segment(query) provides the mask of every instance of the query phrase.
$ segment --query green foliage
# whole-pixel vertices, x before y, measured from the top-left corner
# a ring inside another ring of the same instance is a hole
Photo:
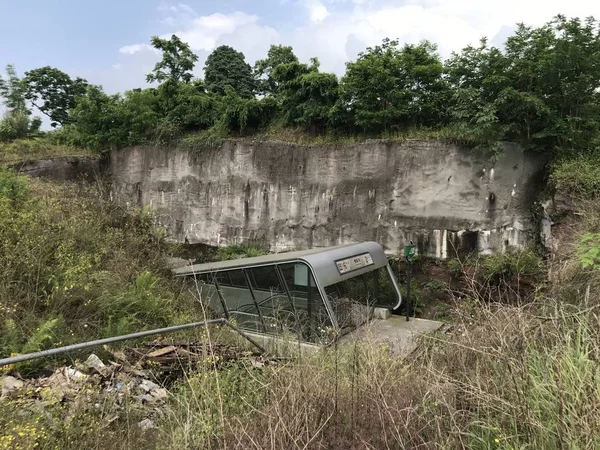
[[[508,38],[504,51],[488,46],[485,38],[478,48],[468,47],[448,60],[446,71],[455,95],[451,110],[452,116],[463,133],[483,142],[489,143],[500,140],[513,140],[533,149],[569,153],[587,150],[598,134],[600,125],[597,119],[600,106],[597,88],[600,84],[600,68],[596,63],[600,54],[600,37],[595,19],[567,19],[558,15],[554,20],[539,28],[533,28],[521,24],[514,35]]]
[[[70,122],[69,110],[75,107],[76,101],[78,97],[85,94],[88,82],[81,78],[72,79],[69,75],[55,68],[48,66],[26,72],[23,81],[25,88],[24,97],[41,112],[50,118],[52,127],[59,125],[64,125]]]
[[[75,342],[148,328],[172,325],[173,321],[193,314],[193,308],[184,295],[176,302],[170,274],[163,265],[163,256],[166,249],[161,236],[146,213],[126,212],[108,200],[93,186],[59,186],[37,180],[27,181],[7,171],[1,171],[0,176],[0,306],[0,357],[44,347]]]
[[[27,111],[19,110],[5,112],[7,113],[0,119],[0,142],[9,142],[17,139],[21,139],[38,135],[42,122],[38,117],[31,118]]]
[[[294,62],[278,65],[272,73],[272,77],[278,84],[278,89],[281,105],[281,113],[283,120],[287,125],[300,126],[313,132],[324,130],[330,118],[330,112],[338,98],[339,91],[337,78],[334,74],[320,73],[318,69],[319,65],[318,60],[313,59],[310,65]]]
[[[223,45],[216,48],[207,58],[204,70],[206,87],[209,92],[225,95],[227,86],[231,87],[236,94],[243,98],[249,98],[253,97],[255,89],[255,82],[251,66],[246,63],[244,54],[235,50],[231,47]]]
[[[271,45],[266,58],[255,62],[254,73],[257,80],[258,92],[263,95],[277,95],[279,86],[277,82],[273,77],[274,70],[280,65],[298,62],[298,59],[294,53],[292,47],[288,46],[275,45]]]
[[[4,115],[0,120],[0,142],[9,142],[16,139],[34,136],[38,133],[42,123],[38,117],[30,118],[31,110],[27,109],[25,101],[26,95],[24,82],[18,77],[15,67],[9,64],[6,68],[7,75],[5,80],[0,75],[0,95],[7,110]]]
[[[341,82],[342,98],[345,105],[352,112],[356,126],[368,131],[384,131],[401,129],[417,125],[438,125],[444,122],[445,108],[448,97],[448,89],[445,82],[442,78],[443,66],[436,52],[436,46],[426,41],[416,45],[405,45],[400,49],[398,41],[385,39],[381,46],[369,47],[366,51],[359,54],[357,61],[348,63],[346,73]]]
[[[225,93],[220,104],[220,115],[219,124],[220,128],[228,131],[241,133],[247,129],[256,130],[266,126],[270,121],[275,113],[276,106],[272,98],[267,98],[260,100],[253,98],[244,98],[239,95],[228,85],[225,89]]]
[[[224,247],[219,247],[217,254],[217,258],[220,260],[230,260],[251,257],[262,256],[268,253],[262,249],[251,244],[243,243],[241,244],[234,244]]]
[[[584,268],[590,268],[600,271],[600,233],[585,233],[580,239],[580,244],[578,248],[578,258]]]
[[[410,294],[411,312],[411,316],[420,316],[422,312],[424,304],[423,303],[423,296],[421,291],[416,281],[412,279],[411,284]],[[407,294],[408,292],[406,283],[402,283],[400,286],[400,289],[402,297],[402,308],[405,313],[408,306],[407,300],[408,300]]]
[[[463,269],[463,264],[457,259],[453,259],[448,261],[447,265],[450,272],[454,277],[458,277],[458,276],[462,275]]]
[[[162,53],[162,59],[155,66],[152,72],[146,76],[147,82],[157,82],[162,83],[168,81],[174,83],[184,82],[189,83],[193,77],[192,71],[198,59],[197,55],[193,53],[188,44],[180,40],[178,36],[172,35],[170,40],[164,39],[154,36],[151,39],[151,43],[154,48]]]
[[[29,197],[29,190],[26,177],[18,175],[12,170],[0,167],[0,202],[4,201],[12,208],[20,208]]]
[[[221,106],[223,101],[220,97],[211,93],[206,93],[203,84],[197,80],[191,83],[180,83],[178,84],[166,83],[160,86],[157,93],[159,98],[159,105],[158,109],[165,114],[164,120],[177,125],[183,131],[196,131],[209,128],[215,124],[218,119]]]
[[[43,350],[50,346],[53,342],[57,342],[57,330],[65,325],[62,317],[57,317],[55,318],[50,318],[45,321],[36,329],[33,332],[28,338],[26,342],[21,349],[21,353],[31,353]]]
[[[18,111],[23,112],[27,111],[25,103],[25,87],[18,75],[14,66],[10,64],[6,66],[6,79],[0,76],[0,97],[3,98],[4,105],[11,111]]]
[[[555,162],[553,166],[550,178],[557,191],[575,198],[584,200],[597,198],[600,194],[600,151],[588,152],[572,156],[564,157]]]
[[[93,149],[113,149],[138,144],[151,137],[157,131],[158,115],[155,110],[157,102],[157,97],[152,89],[128,91],[124,97],[117,95],[108,96],[98,86],[89,86],[84,96],[79,97],[77,105],[71,112],[74,124],[64,127],[61,134],[57,135],[58,141],[69,145]]]
[[[182,135],[201,132],[215,127],[233,135],[279,131],[281,135],[302,131],[319,142],[344,142],[369,138],[400,139],[410,134],[451,140],[499,157],[503,141],[516,141],[526,148],[571,157],[586,153],[600,142],[600,54],[600,37],[597,20],[557,17],[539,28],[520,24],[501,49],[490,46],[484,37],[480,43],[453,54],[445,63],[441,61],[435,44],[425,41],[415,45],[386,39],[379,45],[367,48],[356,60],[348,63],[345,75],[339,81],[335,75],[319,72],[319,62],[314,58],[307,64],[300,62],[290,46],[271,46],[265,58],[258,60],[252,70],[242,53],[228,46],[219,46],[209,56],[205,65],[205,80],[194,79],[193,70],[198,58],[187,44],[174,35],[169,40],[153,36],[151,45],[163,54],[147,81],[160,84],[155,88],[134,90],[123,95],[105,95],[99,87],[87,87],[84,80],[71,78],[56,68],[44,67],[32,70],[21,81],[12,66],[7,67],[7,77],[0,79],[0,93],[9,110],[0,124],[0,140],[6,141],[37,135],[40,119],[29,119],[26,98],[50,117],[54,125],[63,124],[64,128],[56,137],[60,143],[98,150],[113,149],[145,143],[172,144]],[[595,183],[591,170],[581,184]]]
[[[541,259],[537,253],[532,250],[501,253],[486,256],[483,262],[483,266],[485,271],[485,276],[490,279],[501,277],[505,279],[510,279],[522,276],[531,276],[538,275],[544,267]]]
[[[57,130],[38,137],[31,137],[24,139],[19,139],[9,142],[0,142],[0,164],[9,164],[27,160],[44,158],[57,156],[88,155],[89,153],[81,148],[77,148],[61,145],[58,141],[58,136],[61,130]]]
[[[222,127],[215,126],[205,131],[185,136],[179,141],[179,145],[184,148],[191,151],[198,151],[206,149],[217,148],[222,145],[224,141],[228,136],[227,130],[222,129]]]

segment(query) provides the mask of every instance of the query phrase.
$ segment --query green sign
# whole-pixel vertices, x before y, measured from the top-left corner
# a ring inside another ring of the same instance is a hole
[[[411,242],[405,246],[404,249],[404,257],[409,258],[415,255],[416,251],[416,245],[414,245],[413,241],[409,241]]]

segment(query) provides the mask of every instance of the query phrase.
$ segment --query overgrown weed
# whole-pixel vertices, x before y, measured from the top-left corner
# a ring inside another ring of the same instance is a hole
[[[0,164],[12,164],[28,160],[53,157],[70,156],[87,156],[93,154],[85,149],[72,147],[54,142],[51,134],[40,137],[36,137],[25,139],[19,139],[9,142],[0,142]]]
[[[182,312],[188,319],[194,316],[193,299],[177,294],[174,282],[164,263],[167,246],[146,212],[127,211],[106,198],[104,189],[93,184],[59,184],[38,180],[27,180],[8,171],[1,171],[0,179],[0,358],[15,353],[36,351],[53,346],[173,324],[175,318],[183,320]]]

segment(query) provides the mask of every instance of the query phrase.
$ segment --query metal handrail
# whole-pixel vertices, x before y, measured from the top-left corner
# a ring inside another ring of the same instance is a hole
[[[227,326],[242,336],[261,351],[263,353],[267,353],[264,348],[249,336],[228,320],[223,318],[191,323],[158,329],[150,330],[91,341],[50,349],[45,350],[38,352],[14,356],[8,358],[0,359],[0,367],[3,366],[16,363],[74,351],[132,339],[140,338],[153,335],[164,334],[171,332],[202,326],[222,324]]]

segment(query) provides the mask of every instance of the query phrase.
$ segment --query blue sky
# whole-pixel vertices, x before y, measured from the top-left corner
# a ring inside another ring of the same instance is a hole
[[[291,44],[300,58],[306,60],[312,56],[320,57],[322,69],[342,74],[347,61],[355,58],[358,52],[386,37],[397,38],[404,42],[417,42],[424,38],[438,43],[440,52],[444,57],[486,35],[498,46],[512,31],[516,22],[539,25],[558,13],[574,16],[600,16],[600,2],[588,0],[425,0],[229,0],[222,1],[188,0],[171,2],[160,0],[0,0],[0,67],[13,62],[19,72],[46,65],[57,67],[74,76],[81,76],[94,83],[103,85],[108,92],[117,92],[144,85],[144,76],[156,62],[157,56],[147,44],[151,36],[177,34],[189,43],[200,58],[196,73],[201,77],[203,63],[210,51],[220,44],[232,45],[243,52],[250,63],[264,56],[270,44]]]

